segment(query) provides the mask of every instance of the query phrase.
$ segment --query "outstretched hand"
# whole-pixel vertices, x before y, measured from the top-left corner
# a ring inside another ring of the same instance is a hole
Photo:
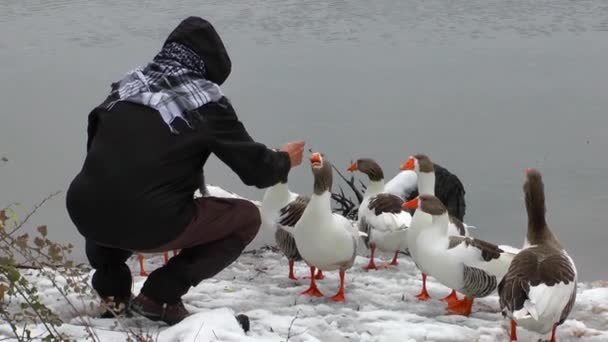
[[[305,142],[303,141],[296,141],[290,142],[285,144],[281,149],[281,151],[287,152],[289,155],[292,168],[297,166],[302,163],[303,154]]]

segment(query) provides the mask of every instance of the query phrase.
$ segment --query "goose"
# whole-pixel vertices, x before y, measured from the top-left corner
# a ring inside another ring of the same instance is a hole
[[[293,235],[298,249],[302,257],[310,268],[311,280],[310,287],[301,294],[313,296],[324,296],[317,288],[314,275],[316,269],[327,271],[339,270],[340,280],[340,288],[336,295],[331,298],[335,301],[345,301],[345,272],[352,267],[356,256],[359,237],[366,234],[360,233],[353,223],[343,216],[331,211],[332,166],[329,160],[319,153],[313,153],[310,157],[311,168],[314,178],[314,190],[308,203],[294,227]],[[284,211],[284,215],[289,215],[296,207],[292,205],[288,205]]]
[[[417,183],[417,176],[415,172],[411,170],[401,170],[391,179],[385,183],[384,188],[386,193],[392,194],[399,197],[403,200],[407,200],[411,196],[416,193]]]
[[[551,342],[556,342],[556,328],[565,321],[572,309],[576,300],[577,278],[577,271],[574,261],[568,254],[549,227],[546,221],[546,214],[544,186],[541,174],[538,170],[530,168],[526,170],[526,177],[523,188],[528,219],[527,234],[522,251],[514,258],[505,276],[498,287],[500,305],[504,316],[511,318],[511,341],[517,341],[516,329],[518,325],[541,334],[546,334],[551,331]]]
[[[416,264],[441,283],[465,295],[465,299],[448,302],[448,314],[470,315],[474,299],[487,296],[494,291],[507,270],[517,251],[513,246],[500,246],[481,240],[465,236],[448,236],[449,217],[447,209],[437,197],[427,194],[423,194],[418,196],[419,210],[431,216],[431,224],[425,227],[416,238]]]
[[[287,178],[266,189],[262,199],[261,209],[261,213],[263,225],[262,229],[274,231],[274,238],[278,247],[287,258],[289,263],[289,271],[288,278],[294,280],[298,280],[294,271],[294,265],[296,261],[301,261],[302,258],[295,244],[292,231],[295,224],[299,219],[310,198],[292,192],[289,190]],[[281,213],[286,207],[291,205],[290,217],[284,217]],[[323,279],[323,272],[317,272],[316,279]]]
[[[376,249],[385,252],[395,253],[392,261],[383,266],[398,265],[398,256],[401,250],[407,248],[407,229],[411,221],[411,214],[402,207],[403,199],[398,196],[386,192],[383,171],[375,160],[368,158],[361,158],[352,163],[348,170],[352,172],[359,171],[367,175],[369,179],[364,196],[358,211],[358,223],[359,230],[366,233],[368,237],[364,239],[365,245],[371,250],[369,263],[364,270],[377,269],[374,259]]]
[[[415,172],[417,176],[418,193],[421,194],[435,195],[436,191],[442,193],[445,198],[447,193],[436,187],[435,165],[427,155],[423,154],[418,154],[409,157],[407,161],[402,164],[401,170],[410,170]],[[427,226],[431,224],[431,216],[417,210],[415,211],[408,233],[408,249],[412,258],[422,273],[422,290],[416,297],[420,300],[428,300],[431,298],[426,288],[426,280],[427,276],[425,270],[418,265],[416,253],[417,248],[417,235]],[[473,226],[466,225],[456,217],[449,215],[448,236],[469,236],[468,228]],[[448,296],[440,299],[449,303],[457,301],[458,297],[455,290],[453,288],[451,292]],[[416,197],[405,203],[405,207],[412,209],[416,209],[419,205]]]

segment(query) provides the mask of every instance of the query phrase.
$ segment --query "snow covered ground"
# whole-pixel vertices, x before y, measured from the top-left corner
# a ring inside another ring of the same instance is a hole
[[[193,289],[183,298],[187,309],[193,313],[187,319],[172,327],[137,316],[124,319],[118,327],[115,319],[96,319],[97,308],[91,297],[81,300],[72,298],[77,308],[88,314],[88,321],[102,341],[125,341],[127,335],[123,332],[126,328],[148,334],[159,341],[290,341],[294,342],[315,341],[339,342],[352,341],[509,341],[508,322],[500,316],[497,294],[476,301],[471,317],[446,315],[445,304],[438,299],[448,294],[448,289],[429,278],[428,287],[433,299],[427,302],[419,302],[414,296],[420,291],[421,281],[419,272],[406,256],[402,256],[399,267],[367,272],[361,269],[368,261],[364,250],[346,277],[346,303],[335,303],[328,299],[338,290],[338,272],[330,272],[318,284],[326,298],[310,298],[299,294],[308,287],[308,279],[293,281],[287,278],[288,270],[287,259],[269,249],[246,252],[232,265],[212,279],[206,280]],[[608,282],[599,282],[592,284],[580,283],[576,305],[568,320],[558,329],[558,341],[608,341]],[[59,330],[84,340],[86,334],[81,320],[58,294],[48,281],[36,276],[36,271],[30,271],[28,278],[37,283],[43,302],[55,310],[66,323]],[[133,291],[136,295],[146,278],[140,277],[136,257],[129,261],[134,278]],[[251,318],[251,331],[245,334],[233,317],[241,312]],[[158,255],[146,258],[146,267],[150,270],[161,265],[164,259]],[[520,341],[535,341],[540,337],[519,327],[518,333]],[[308,268],[302,263],[296,263],[296,275],[308,276]],[[0,340],[11,332],[8,325],[0,322]],[[383,260],[390,260],[386,254]],[[222,195],[232,196],[229,192]]]

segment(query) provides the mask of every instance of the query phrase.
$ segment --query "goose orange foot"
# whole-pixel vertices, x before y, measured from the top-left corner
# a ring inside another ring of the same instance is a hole
[[[393,259],[391,261],[386,263],[381,266],[383,268],[387,268],[391,266],[399,266],[398,257],[399,251],[395,252]]]
[[[289,273],[288,278],[293,280],[297,280],[299,279],[295,276],[294,269],[294,260],[290,259],[292,260],[289,260]]]
[[[323,272],[319,269],[316,274],[315,277],[316,280],[321,280],[325,279],[325,276]],[[310,279],[310,276],[304,276],[303,279]]]
[[[430,299],[431,298],[427,290],[426,285],[426,278],[427,278],[426,274],[423,273],[422,276],[422,288],[421,292],[417,295],[415,296],[421,301],[425,301]]]
[[[138,257],[140,269],[140,276],[145,277],[147,277],[149,274],[145,271],[144,266],[144,256],[141,254],[139,254]]]
[[[313,285],[311,283],[311,286],[307,290],[302,292],[301,294],[315,297],[323,297],[324,295],[320,291],[316,285],[317,284]]]
[[[454,303],[454,304],[459,301],[459,299],[455,290],[453,289],[451,293],[447,296],[445,297],[440,299],[440,300],[448,303],[448,305]]]
[[[344,302],[346,298],[345,297],[345,283],[344,285],[345,279],[345,271],[340,270],[340,287],[338,293],[331,298],[333,301],[340,302]]]
[[[511,342],[516,341],[517,341],[517,323],[513,320],[511,320],[511,324],[510,339]]]
[[[556,342],[556,333],[557,325],[554,325],[552,331],[550,342]]]
[[[378,269],[376,265],[374,260],[375,252],[375,245],[371,244],[370,247],[370,260],[367,266],[364,267],[364,270],[366,271],[373,270],[371,269],[376,270]]]
[[[453,314],[458,315],[468,316],[470,315],[472,311],[472,307],[474,300],[475,299],[466,297],[461,300],[448,304],[448,314],[453,315]]]
[[[316,285],[315,276],[315,272],[316,268],[311,266],[310,268],[311,274],[310,278],[311,280],[310,287],[306,291],[302,292],[302,295],[305,295],[317,297],[323,297],[323,295],[320,291]]]

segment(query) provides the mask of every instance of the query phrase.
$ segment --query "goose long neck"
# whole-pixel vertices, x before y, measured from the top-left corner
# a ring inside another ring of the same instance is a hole
[[[290,194],[289,191],[288,184],[286,183],[281,182],[267,189],[264,196],[264,201],[277,201],[286,200],[288,199]]]
[[[433,172],[420,172],[418,176],[418,190],[419,194],[427,194],[434,195],[435,193],[435,173]]]
[[[447,212],[445,212],[445,213],[438,216],[433,216],[433,224],[431,229],[433,229],[438,233],[442,235],[446,235],[446,237],[448,233],[449,219]]]
[[[311,197],[310,201],[305,210],[311,213],[315,213],[317,215],[322,214],[326,214],[331,215],[331,194],[328,190],[325,193],[319,194],[314,193]]]
[[[365,194],[366,196],[370,196],[378,194],[384,192],[385,188],[385,184],[383,178],[382,180],[372,181],[369,182],[366,189]]]
[[[543,184],[540,181],[527,184],[526,186],[525,197],[526,208],[528,216],[528,223],[527,240],[529,244],[534,245],[545,243],[553,244],[560,247],[558,240],[549,228],[546,221],[546,210],[544,190]]]

